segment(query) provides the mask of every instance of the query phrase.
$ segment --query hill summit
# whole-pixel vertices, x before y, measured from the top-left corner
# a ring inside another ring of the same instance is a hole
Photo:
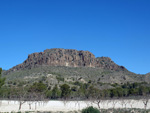
[[[87,51],[80,51],[72,49],[65,49],[56,48],[52,49],[48,49],[44,50],[44,52],[35,53],[28,55],[28,57],[23,63],[13,67],[13,68],[10,69],[10,71],[13,71],[25,69],[31,69],[35,67],[42,66],[59,66],[76,67],[89,67],[106,69],[113,70],[127,70],[122,66],[120,66],[116,64],[108,57],[100,57],[96,58],[91,52]]]

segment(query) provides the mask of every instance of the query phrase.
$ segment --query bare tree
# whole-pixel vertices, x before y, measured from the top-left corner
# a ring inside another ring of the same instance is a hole
[[[105,100],[107,104],[106,103],[108,109],[108,106],[111,101],[112,100],[108,99],[106,100]]]
[[[22,106],[27,100],[27,92],[24,88],[24,87],[20,88],[17,88],[17,93],[16,91],[17,95],[17,98],[19,102],[19,109],[20,111]]]
[[[93,103],[97,104],[97,105],[100,111],[101,107],[100,105],[102,101],[100,98],[98,99],[93,100]]]
[[[34,107],[35,111],[37,108],[37,104],[41,105],[39,104],[42,103],[43,103],[44,106],[44,104],[46,101],[45,102],[45,97],[44,93],[40,92],[33,92],[35,91],[31,92],[33,91],[29,92],[31,93],[31,95],[29,99],[27,100],[29,100],[28,104],[30,109],[31,107],[31,105],[34,104],[35,105],[35,109]]]
[[[38,102],[40,106],[41,103],[45,103],[45,95],[44,91],[46,90],[46,85],[41,82],[37,83],[36,81],[34,84],[29,87],[28,92],[28,100],[31,102],[28,102],[30,110],[31,108],[31,104],[33,104],[34,102],[35,106],[35,111],[37,108],[37,104]]]
[[[120,99],[120,103],[122,106],[123,109],[125,107],[126,110],[126,106],[128,102],[127,99],[122,98]]]
[[[78,110],[80,110],[80,97],[76,97],[75,102],[75,106],[78,106]]]
[[[29,92],[28,95],[28,99],[27,103],[29,106],[30,111],[32,107],[31,106],[34,102],[35,97],[34,94],[34,93]]]
[[[29,106],[30,111],[31,110],[31,106],[33,103],[33,101],[28,101],[27,103]]]
[[[128,102],[130,104],[131,108],[133,108],[133,104],[136,102],[132,99],[129,99]]]
[[[100,105],[103,101],[103,97],[102,99],[103,96],[101,91],[100,90],[93,87],[91,87],[89,88],[89,92],[90,96],[89,94],[89,100],[93,100],[91,101],[94,103],[98,106],[99,110],[101,109],[101,105]]]
[[[149,100],[149,96],[146,96],[142,99],[141,99],[144,105],[144,108],[146,111],[147,107]]]
[[[112,101],[112,107],[114,110],[116,103],[117,105],[118,100],[114,99],[110,100]]]

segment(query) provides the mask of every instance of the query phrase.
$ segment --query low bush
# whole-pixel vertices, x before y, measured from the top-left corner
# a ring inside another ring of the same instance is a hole
[[[93,108],[91,105],[90,107],[88,107],[82,110],[82,113],[100,113],[100,112],[97,108]]]

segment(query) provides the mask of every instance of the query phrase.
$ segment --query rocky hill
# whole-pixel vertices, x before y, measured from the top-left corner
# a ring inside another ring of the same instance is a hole
[[[26,60],[23,63],[16,66],[6,71],[3,71],[3,76],[7,77],[7,81],[13,81],[15,82],[19,80],[27,81],[28,84],[29,80],[31,83],[37,80],[43,80],[51,86],[52,85],[66,83],[71,84],[78,81],[79,82],[87,83],[90,81],[98,87],[104,88],[108,88],[112,85],[109,84],[113,84],[117,83],[120,84],[130,82],[130,83],[137,82],[145,82],[149,83],[150,81],[150,74],[145,75],[141,75],[133,73],[129,71],[124,67],[116,64],[108,57],[100,57],[96,58],[91,52],[87,51],[79,51],[72,49],[48,49],[43,52],[36,53],[30,54]]]
[[[41,66],[60,66],[77,67],[94,67],[106,69],[113,70],[126,70],[123,66],[119,66],[112,61],[109,57],[101,57],[95,58],[95,57],[91,52],[87,51],[79,51],[72,49],[48,49],[43,52],[35,53],[34,53],[28,56],[28,57],[23,63],[16,66],[10,69],[9,71],[13,71],[25,69],[31,69],[35,67]]]

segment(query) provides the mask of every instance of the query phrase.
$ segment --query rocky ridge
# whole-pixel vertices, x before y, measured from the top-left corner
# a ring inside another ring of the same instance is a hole
[[[121,66],[120,66],[116,64],[108,57],[100,57],[96,58],[91,52],[87,51],[79,51],[72,49],[63,49],[55,48],[53,49],[48,49],[44,50],[44,52],[35,53],[28,55],[28,57],[23,63],[13,67],[8,71],[13,71],[25,69],[31,69],[35,67],[42,66],[60,66],[77,67],[88,67],[99,68],[113,70],[117,71],[118,70],[126,70],[125,67]]]

